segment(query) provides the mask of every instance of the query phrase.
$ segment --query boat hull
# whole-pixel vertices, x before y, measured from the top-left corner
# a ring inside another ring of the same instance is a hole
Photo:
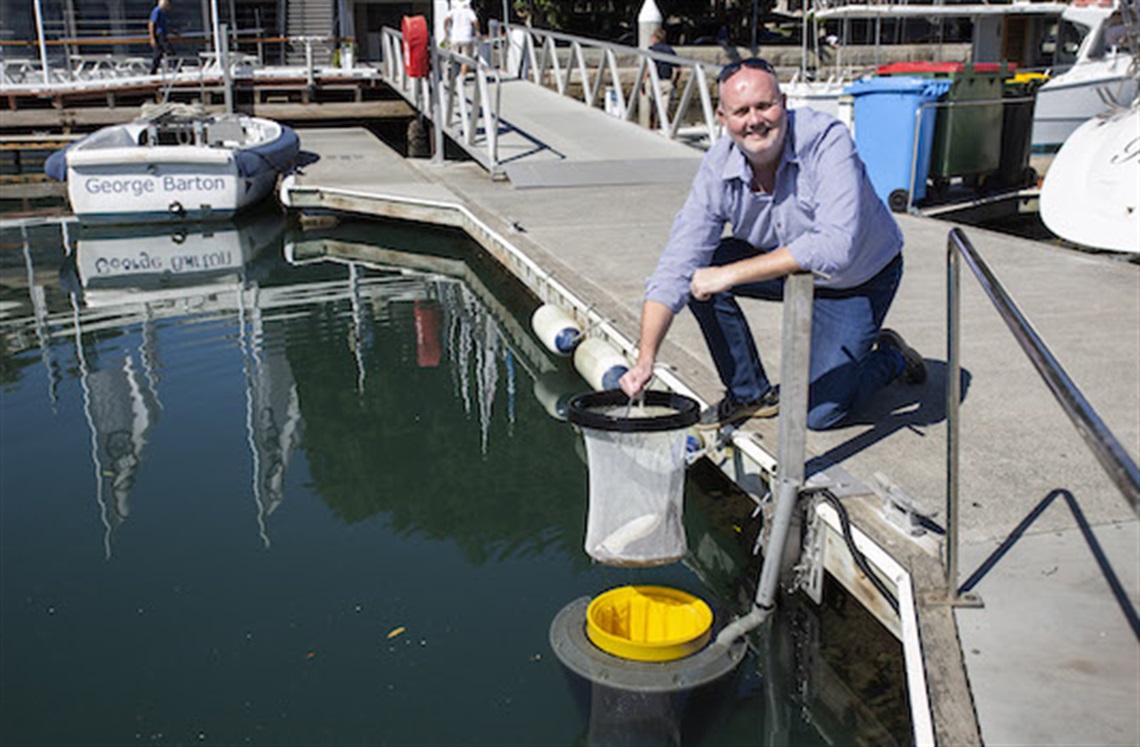
[[[1140,253],[1140,107],[1134,105],[1131,109],[1091,119],[1076,129],[1056,155],[1044,180],[1040,197],[1040,215],[1047,228],[1061,238],[1091,248],[1115,251]]]
[[[1112,100],[1126,105],[1138,94],[1137,82],[1128,72],[1131,61],[1131,55],[1120,53],[1103,60],[1081,64],[1047,82],[1037,91],[1032,134],[1032,143],[1034,152],[1055,153],[1071,134],[1090,118],[1107,111]],[[1109,100],[1102,98],[1102,92]]]
[[[148,149],[114,149],[100,153],[101,159],[92,160],[77,158],[69,159],[67,174],[68,194],[73,211],[82,219],[96,221],[116,220],[128,216],[149,220],[203,220],[228,217],[266,197],[276,184],[277,172],[269,171],[242,177],[231,154],[223,152],[212,154],[205,149],[174,147],[156,147]]]
[[[232,116],[185,122],[165,132],[142,120],[99,130],[49,158],[44,170],[53,177],[66,179],[71,208],[83,222],[122,223],[226,219],[255,204],[273,192],[279,174],[291,167],[300,149],[295,131],[269,120]]]

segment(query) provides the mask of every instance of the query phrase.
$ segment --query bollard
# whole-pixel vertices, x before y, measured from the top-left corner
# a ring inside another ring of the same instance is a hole
[[[651,38],[653,33],[663,25],[663,17],[654,0],[645,0],[638,15],[638,45],[640,49],[647,50],[652,43]],[[644,127],[650,127],[650,97],[646,87],[641,87],[640,92],[638,106],[639,123]],[[654,64],[652,59],[644,58],[647,64]]]

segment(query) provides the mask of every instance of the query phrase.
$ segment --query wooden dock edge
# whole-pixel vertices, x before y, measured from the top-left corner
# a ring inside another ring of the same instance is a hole
[[[853,525],[908,570],[913,588],[923,666],[936,743],[955,747],[982,744],[980,727],[968,678],[953,605],[945,604],[945,571],[941,559],[925,551],[918,545],[905,539],[899,530],[884,519],[877,505],[867,498],[855,497],[844,501]]]

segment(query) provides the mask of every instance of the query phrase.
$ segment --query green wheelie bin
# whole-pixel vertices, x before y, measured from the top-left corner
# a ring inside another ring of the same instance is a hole
[[[879,68],[880,75],[915,75],[950,79],[950,88],[937,111],[929,174],[936,190],[946,185],[951,178],[960,177],[976,183],[999,169],[1002,149],[1003,95],[1003,79],[1011,75],[1005,65],[997,63],[909,62],[886,65]]]

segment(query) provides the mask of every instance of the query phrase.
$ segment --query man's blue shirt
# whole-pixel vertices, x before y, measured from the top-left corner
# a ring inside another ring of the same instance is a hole
[[[150,15],[149,21],[154,24],[154,31],[156,35],[167,35],[169,32],[169,21],[167,12],[157,4],[153,9]]]
[[[676,67],[671,63],[655,60],[654,63],[660,80],[665,81],[671,80]],[[663,41],[653,43],[649,46],[649,50],[671,55],[676,55],[676,50],[670,45]]]
[[[645,300],[656,300],[678,313],[689,300],[689,284],[696,269],[708,266],[727,225],[731,227],[731,235],[757,247],[759,253],[787,246],[800,268],[816,273],[816,286],[842,289],[857,286],[874,276],[901,251],[903,237],[891,213],[875,193],[847,128],[835,118],[806,107],[787,111],[787,138],[772,194],[751,191],[752,171],[744,156],[729,136],[722,137],[704,157],[687,199],[674,221],[670,236],[655,271],[646,284]]]

